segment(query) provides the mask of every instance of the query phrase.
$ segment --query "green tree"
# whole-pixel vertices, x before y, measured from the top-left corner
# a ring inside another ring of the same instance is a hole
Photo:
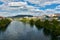
[[[32,18],[29,22],[32,27],[34,24],[34,20]]]
[[[43,27],[43,22],[39,19],[35,22],[35,26],[39,29]]]
[[[10,20],[6,18],[7,19],[4,19],[0,20],[0,30],[4,30],[9,24],[11,21],[12,20]]]

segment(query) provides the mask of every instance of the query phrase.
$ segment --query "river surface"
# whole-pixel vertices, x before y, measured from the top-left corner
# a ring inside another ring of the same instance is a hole
[[[7,27],[5,31],[0,31],[0,40],[51,40],[51,36],[50,35],[46,36],[43,31],[43,29],[38,30],[35,26],[31,27],[29,24],[25,24],[19,21],[13,21],[13,23],[12,21],[8,27]]]

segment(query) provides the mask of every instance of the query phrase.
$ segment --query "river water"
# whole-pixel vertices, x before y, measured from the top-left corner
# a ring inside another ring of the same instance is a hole
[[[28,24],[23,23],[19,21],[14,21],[10,23],[8,27],[7,27],[5,31],[0,31],[0,40],[51,40],[51,36],[49,35],[45,35],[43,31],[43,28],[39,30],[40,29],[38,29],[34,26],[32,27]]]

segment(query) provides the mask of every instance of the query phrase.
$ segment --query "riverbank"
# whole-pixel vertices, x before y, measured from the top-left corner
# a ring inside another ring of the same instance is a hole
[[[54,19],[50,21],[48,20],[42,21],[39,19],[29,19],[23,18],[21,21],[25,23],[28,23],[33,26],[34,25],[39,29],[40,28],[44,28],[50,32],[52,34],[56,36],[59,36],[60,34],[60,21]]]
[[[6,18],[5,19],[1,19],[0,22],[0,30],[4,30],[10,23],[12,21]]]

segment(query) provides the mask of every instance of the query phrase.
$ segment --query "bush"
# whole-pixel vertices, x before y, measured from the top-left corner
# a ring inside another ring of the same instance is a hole
[[[9,24],[11,21],[12,20],[7,19],[4,19],[0,20],[0,30],[6,28]]]
[[[34,20],[32,18],[29,22],[32,27],[34,24]]]
[[[39,19],[35,22],[35,26],[39,29],[43,27],[43,22]]]
[[[47,30],[49,30],[51,33],[52,34],[56,36],[60,35],[60,22],[54,19],[51,21],[46,20],[43,22],[39,20],[41,19],[38,19],[35,23],[36,27],[39,29],[43,27],[44,28]]]

